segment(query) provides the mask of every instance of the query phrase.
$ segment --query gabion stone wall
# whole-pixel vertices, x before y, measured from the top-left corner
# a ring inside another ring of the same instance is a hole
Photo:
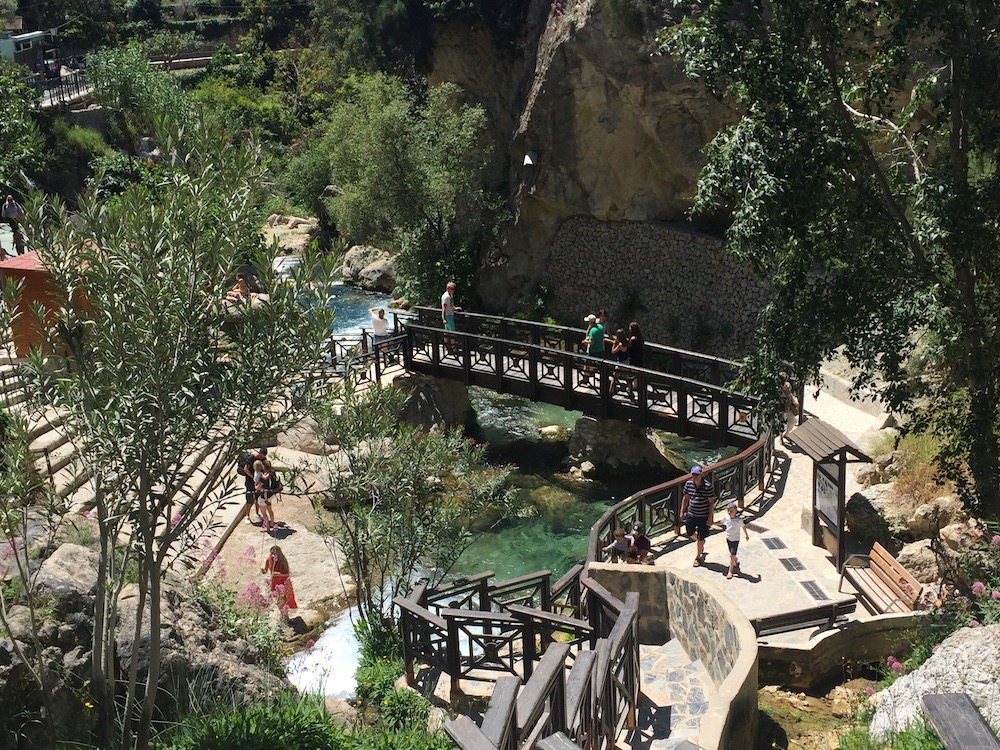
[[[720,239],[690,230],[686,225],[631,221],[603,222],[588,216],[577,216],[564,221],[556,235],[546,267],[538,279],[546,294],[545,312],[568,324],[581,326],[585,315],[599,308],[607,308],[611,324],[608,335],[632,320],[639,322],[646,340],[724,357],[738,358],[751,349],[759,312],[768,300],[768,288],[751,273],[750,269],[721,249]]]

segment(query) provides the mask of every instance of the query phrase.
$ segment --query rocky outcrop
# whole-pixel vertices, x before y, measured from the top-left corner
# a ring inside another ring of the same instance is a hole
[[[604,476],[639,474],[657,474],[663,476],[663,482],[682,475],[657,448],[645,429],[628,422],[616,420],[597,420],[585,417],[577,421],[569,446],[568,462],[572,473],[581,473],[585,475]]]
[[[375,247],[358,245],[350,248],[345,255],[342,268],[342,275],[345,281],[354,284],[370,291],[376,291],[389,294],[394,291],[397,281],[396,256]]]
[[[928,660],[916,670],[899,678],[887,689],[877,694],[875,711],[870,726],[872,736],[882,739],[922,719],[919,700],[922,695],[930,693],[967,693],[994,729],[1000,729],[1000,703],[997,699],[997,687],[1000,682],[1000,624],[982,627],[969,627],[961,629],[942,642]]]
[[[430,80],[455,82],[488,111],[494,142],[510,144],[504,164],[489,164],[489,182],[508,186],[514,219],[499,244],[485,260],[478,289],[488,309],[507,310],[542,295],[547,313],[573,321],[588,307],[616,308],[615,319],[633,318],[646,323],[648,338],[688,346],[699,333],[702,349],[734,354],[746,346],[765,293],[745,268],[723,254],[716,239],[692,232],[685,219],[703,162],[704,146],[735,114],[685,75],[679,60],[653,54],[655,30],[670,19],[653,19],[644,33],[630,32],[607,1],[567,0],[561,4],[532,2],[519,55],[503,55],[486,33],[457,26],[443,28],[436,39]],[[676,293],[693,285],[727,288],[726,303],[703,310],[691,310],[689,295]],[[582,289],[563,291],[566,279],[577,279]]]
[[[930,537],[939,529],[944,536],[944,529],[965,519],[963,504],[954,495],[943,495],[927,503],[923,503],[898,492],[892,483],[871,485],[850,497],[846,506],[846,522],[849,529],[868,541],[878,541],[886,546],[894,536],[909,542]],[[960,533],[956,528],[955,535]]]
[[[463,427],[470,423],[473,413],[467,386],[456,382],[413,373],[396,377],[392,385],[408,394],[401,417],[403,421],[428,431],[436,427]]]
[[[336,441],[334,437],[320,435],[318,425],[313,418],[307,416],[277,435],[276,443],[280,446],[304,453],[318,455],[325,455],[330,453]]]
[[[265,242],[269,244],[276,240],[281,252],[286,255],[301,255],[316,237],[319,225],[317,219],[282,215],[283,214],[272,214],[267,218],[263,231]]]
[[[0,731],[6,738],[18,731],[29,744],[47,745],[53,735],[66,739],[88,739],[92,719],[87,713],[85,685],[90,678],[98,554],[87,548],[69,543],[59,546],[41,565],[36,579],[40,594],[51,604],[51,616],[40,621],[37,634],[40,652],[35,652],[28,607],[13,605],[8,612],[9,632],[0,632],[0,691],[6,696],[17,696],[17,700],[0,702]],[[164,715],[170,716],[172,703],[196,676],[201,689],[217,694],[224,689],[240,699],[269,697],[288,685],[285,680],[257,667],[250,643],[229,639],[218,630],[201,604],[195,601],[185,584],[165,585],[162,601],[162,622],[156,637],[161,647],[162,663],[161,681]],[[148,650],[151,636],[147,609],[139,638],[135,639],[135,626],[138,615],[138,588],[132,584],[121,592],[116,646],[122,677],[136,661],[140,680],[148,668]],[[44,702],[30,668],[17,654],[26,653],[37,671],[39,658],[48,683],[45,690],[52,697]],[[53,713],[37,720],[43,704]]]

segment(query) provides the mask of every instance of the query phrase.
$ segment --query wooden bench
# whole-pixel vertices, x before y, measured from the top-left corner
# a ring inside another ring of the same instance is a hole
[[[984,719],[980,712],[969,696],[963,693],[928,694],[921,697],[923,711],[940,739],[945,750],[1000,750],[1000,741]]]
[[[838,590],[842,591],[843,582],[845,578],[854,586],[867,610],[872,614],[901,613],[913,611],[922,592],[922,586],[892,555],[876,542],[869,555],[860,554],[852,555],[846,560],[842,569]]]
[[[822,631],[833,628],[835,624],[846,619],[847,615],[855,611],[857,606],[856,600],[820,605],[813,607],[750,620],[759,639],[764,637],[807,628],[818,628]]]

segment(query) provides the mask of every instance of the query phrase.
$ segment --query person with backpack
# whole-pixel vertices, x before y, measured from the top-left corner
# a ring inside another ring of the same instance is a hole
[[[266,459],[267,449],[263,447],[251,451],[243,456],[237,465],[237,475],[243,477],[245,486],[245,523],[252,524],[251,513],[255,513],[258,523],[263,523],[263,518],[257,509],[256,504],[257,496],[254,479],[254,463],[258,460],[262,461]]]

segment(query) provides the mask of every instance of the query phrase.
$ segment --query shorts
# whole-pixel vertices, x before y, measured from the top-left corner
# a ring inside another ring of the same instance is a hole
[[[697,517],[687,516],[685,520],[688,536],[693,536],[697,534],[698,539],[703,540],[707,538],[709,532],[708,517]]]
[[[372,334],[372,340],[374,345],[377,345],[386,341],[390,338],[388,334],[384,335],[376,335]]]
[[[731,555],[736,555],[738,551],[739,544],[739,540],[734,541],[727,539],[727,544],[729,551]]]
[[[270,498],[263,495],[259,495],[256,501],[257,505],[261,507],[265,507],[270,506]]]
[[[454,314],[448,314],[445,319],[445,329],[451,331],[455,331],[457,330],[454,317]]]

